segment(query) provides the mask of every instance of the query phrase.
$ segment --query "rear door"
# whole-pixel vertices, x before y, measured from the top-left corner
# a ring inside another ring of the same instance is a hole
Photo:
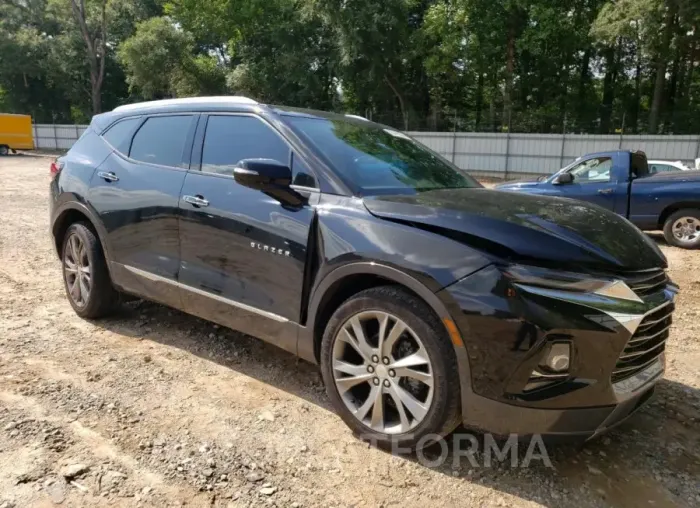
[[[299,321],[300,307],[309,234],[315,212],[313,203],[318,194],[314,177],[284,138],[262,118],[247,114],[211,114],[198,132],[197,140],[203,139],[200,151],[196,147],[192,170],[186,176],[179,205],[181,210],[180,234],[182,255],[179,276],[185,309],[189,312],[270,341],[288,350],[296,352],[296,338],[289,325]],[[251,158],[273,159],[291,166],[294,173],[294,182],[305,188],[310,203],[296,207],[287,206],[260,191],[243,186],[234,180],[233,169],[239,160]]]
[[[181,114],[125,119],[112,126],[102,135],[115,149],[100,166],[92,177],[89,198],[105,227],[111,255],[110,270],[115,284],[129,292],[180,308],[179,292],[175,284],[179,267],[178,200],[187,170],[198,114]]]

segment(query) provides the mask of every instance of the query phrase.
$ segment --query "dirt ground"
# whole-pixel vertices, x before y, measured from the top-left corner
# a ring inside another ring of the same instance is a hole
[[[48,191],[50,159],[16,155],[0,159],[0,475],[0,508],[34,506],[226,506],[333,507],[519,506],[632,507],[700,506],[700,253],[666,247],[660,235],[654,235],[669,259],[671,276],[681,287],[672,333],[667,346],[667,372],[652,403],[616,430],[582,447],[548,446],[552,469],[535,460],[529,468],[511,467],[510,462],[475,468],[466,459],[455,465],[451,456],[441,467],[425,468],[415,456],[397,457],[359,442],[331,410],[315,368],[270,345],[155,304],[134,301],[111,319],[93,322],[80,319],[73,312],[64,295],[59,266],[49,240]]]

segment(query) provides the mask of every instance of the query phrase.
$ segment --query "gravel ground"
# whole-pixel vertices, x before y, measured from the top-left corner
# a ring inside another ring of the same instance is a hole
[[[528,468],[512,467],[510,461],[477,468],[465,459],[455,465],[452,454],[439,468],[424,467],[415,456],[395,457],[359,442],[331,410],[315,368],[265,343],[155,304],[134,301],[113,318],[92,323],[74,315],[64,295],[58,263],[48,239],[48,159],[25,156],[0,158],[0,380],[0,508],[32,506],[278,506],[282,507],[401,506],[628,506],[633,507],[700,506],[700,303],[700,253],[666,247],[659,235],[654,235],[669,259],[671,276],[682,287],[668,348],[667,372],[652,403],[613,432],[584,446],[547,446],[553,468],[534,460]]]

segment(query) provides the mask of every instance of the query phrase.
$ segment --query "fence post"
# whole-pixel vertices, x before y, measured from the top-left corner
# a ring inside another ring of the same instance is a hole
[[[510,127],[507,132],[506,141],[505,165],[504,181],[508,179],[509,168],[510,152]]]
[[[624,112],[623,111],[622,124],[620,131],[620,134],[618,148],[620,150],[622,149],[623,137],[625,126],[625,117],[626,113]]]
[[[696,161],[699,157],[700,159],[700,135],[698,135],[698,138],[696,146],[696,152],[695,157]],[[700,169],[700,168],[696,168],[699,169]],[[694,160],[693,162],[695,162]]]
[[[566,126],[567,124],[566,119],[566,115],[565,113],[563,125],[562,140],[560,154],[560,161],[559,168],[563,168],[564,166],[565,147],[566,137]]]
[[[512,111],[509,111],[507,130],[506,143],[505,165],[505,169],[504,180],[508,179],[509,168],[510,156],[510,141],[512,121]]]
[[[79,138],[79,132],[78,125],[76,124],[74,124],[75,130],[75,138],[74,142],[78,140]]]
[[[34,142],[34,148],[35,150],[40,148],[39,143],[38,131],[36,123],[33,123],[32,126],[33,126]]]
[[[52,123],[53,133],[54,139],[55,149],[58,150],[58,140],[56,127],[55,123]]]
[[[456,159],[456,141],[457,137],[456,132],[456,108],[455,110],[453,122],[453,141],[452,145],[451,162],[456,165],[455,163]],[[462,169],[467,169],[465,168],[459,168]]]

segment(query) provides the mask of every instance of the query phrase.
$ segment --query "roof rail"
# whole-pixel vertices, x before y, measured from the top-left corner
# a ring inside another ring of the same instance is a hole
[[[352,114],[347,114],[347,113],[343,115],[350,118],[353,118],[366,121],[370,121],[370,120],[364,117],[358,115]]]
[[[121,111],[144,108],[153,108],[180,104],[215,103],[228,104],[226,103],[246,104],[255,105],[259,102],[244,96],[213,96],[211,97],[194,97],[169,99],[141,102],[119,106],[113,111]]]

